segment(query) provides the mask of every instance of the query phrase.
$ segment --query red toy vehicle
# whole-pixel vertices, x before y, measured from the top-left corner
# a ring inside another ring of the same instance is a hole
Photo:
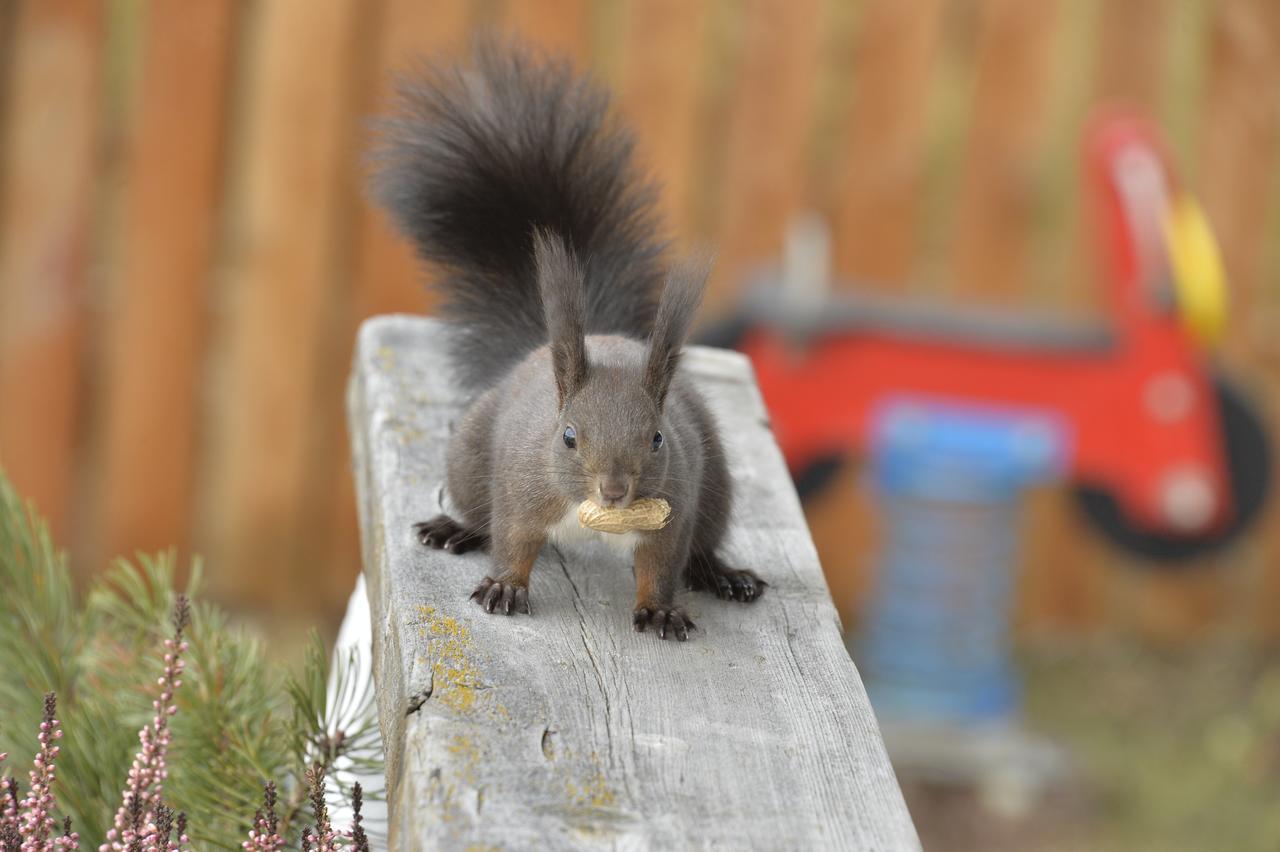
[[[736,347],[751,357],[778,439],[798,482],[834,459],[867,451],[875,411],[885,400],[905,395],[952,404],[1004,407],[1047,414],[1064,426],[1064,474],[1076,485],[1084,511],[1120,546],[1156,559],[1172,560],[1203,553],[1232,540],[1262,507],[1269,483],[1269,445],[1259,418],[1241,396],[1212,373],[1205,347],[1225,316],[1224,284],[1212,236],[1193,201],[1181,194],[1153,132],[1137,120],[1114,118],[1098,123],[1087,139],[1088,171],[1099,192],[1110,253],[1109,326],[1084,328],[972,312],[925,310],[846,299],[806,310],[787,305],[776,288],[747,302],[754,307],[736,325]]]

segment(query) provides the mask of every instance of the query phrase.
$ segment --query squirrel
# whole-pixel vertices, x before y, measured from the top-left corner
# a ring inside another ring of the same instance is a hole
[[[679,584],[747,604],[760,598],[767,584],[751,571],[731,569],[718,555],[731,512],[731,480],[717,425],[695,385],[680,369],[681,350],[711,269],[706,259],[665,264],[651,183],[640,178],[632,162],[633,138],[610,114],[608,94],[561,60],[541,57],[522,45],[481,42],[470,66],[430,66],[400,83],[397,108],[384,123],[373,192],[423,260],[439,267],[448,355],[457,380],[474,397],[458,423],[447,450],[447,489],[460,517],[440,515],[413,527],[421,544],[457,554],[487,549],[494,565],[471,595],[488,613],[529,613],[530,573],[543,545],[598,535],[633,557],[636,592],[632,626],[684,641],[696,626],[675,600]],[[672,520],[662,529],[606,535],[578,526],[576,510],[585,499],[607,508],[625,508],[641,497],[667,500]]]

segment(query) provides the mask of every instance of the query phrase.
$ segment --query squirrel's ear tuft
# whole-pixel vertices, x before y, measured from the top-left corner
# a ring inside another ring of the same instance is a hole
[[[670,269],[659,303],[653,331],[650,339],[643,382],[646,390],[661,409],[664,404],[670,384],[678,365],[681,350],[702,297],[714,259],[709,255],[697,255],[677,264]]]
[[[587,377],[587,362],[585,346],[585,300],[582,269],[560,236],[548,230],[538,228],[533,233],[535,267],[540,291],[553,364],[559,407],[563,409],[569,398],[584,385]]]

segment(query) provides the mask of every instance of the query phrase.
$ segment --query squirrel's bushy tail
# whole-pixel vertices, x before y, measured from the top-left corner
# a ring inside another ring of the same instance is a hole
[[[560,234],[580,262],[585,276],[586,332],[646,336],[650,331],[663,276],[650,187],[633,172],[631,135],[610,120],[607,94],[587,80],[574,75],[567,63],[541,60],[519,45],[484,42],[477,46],[472,66],[430,68],[401,84],[399,110],[385,125],[374,192],[425,259],[442,266],[443,316],[452,324],[451,353],[463,383],[471,387],[489,385],[547,338],[534,266],[533,238],[536,227]]]

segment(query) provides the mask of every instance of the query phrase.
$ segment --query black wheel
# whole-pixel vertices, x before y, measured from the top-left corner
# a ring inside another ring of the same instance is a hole
[[[793,481],[801,501],[806,503],[812,497],[824,490],[835,478],[843,467],[844,459],[840,455],[822,456],[800,469],[792,472]]]
[[[836,476],[844,465],[843,456],[833,454],[819,457],[798,470],[792,471],[793,481],[802,502],[807,502],[811,497],[824,490]],[[745,316],[737,314],[700,328],[695,341],[700,345],[729,349],[737,349],[747,335],[757,325]]]
[[[1194,558],[1218,551],[1234,543],[1256,518],[1263,507],[1270,489],[1271,471],[1271,448],[1262,417],[1238,389],[1220,378],[1214,382],[1219,405],[1230,487],[1234,504],[1234,517],[1224,528],[1203,534],[1182,536],[1147,529],[1139,526],[1127,516],[1113,495],[1104,489],[1084,485],[1076,487],[1076,499],[1083,512],[1111,542],[1126,551],[1147,558],[1156,566],[1178,566]]]

